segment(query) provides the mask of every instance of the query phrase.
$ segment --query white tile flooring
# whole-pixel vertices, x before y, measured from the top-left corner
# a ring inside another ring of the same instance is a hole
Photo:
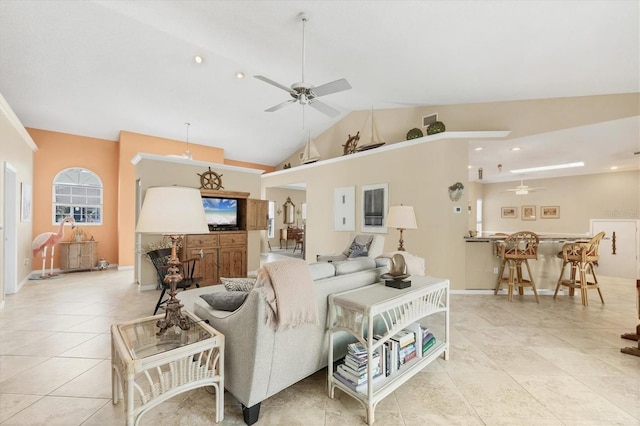
[[[602,306],[592,292],[590,306],[582,307],[579,297],[560,296],[555,302],[550,295],[543,295],[538,306],[530,295],[516,296],[511,304],[504,295],[451,295],[452,344],[450,360],[433,363],[380,403],[376,410],[376,425],[483,425],[640,425],[640,358],[620,353],[620,347],[636,344],[620,338],[620,334],[634,330],[637,323],[634,281],[602,277],[601,281],[606,304]],[[112,405],[110,398],[110,324],[151,314],[158,296],[156,291],[138,292],[130,271],[111,270],[68,274],[53,281],[29,281],[18,294],[8,296],[0,317],[0,425],[121,425],[125,422],[122,404]],[[357,402],[338,391],[334,400],[327,397],[325,371],[321,371],[263,402],[258,425],[364,425],[364,410]],[[141,418],[141,425],[195,425],[214,424],[214,398],[203,389],[196,389],[161,404]],[[223,424],[243,424],[240,405],[227,393]]]

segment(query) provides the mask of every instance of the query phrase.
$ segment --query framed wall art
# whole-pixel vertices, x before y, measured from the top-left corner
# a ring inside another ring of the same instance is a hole
[[[521,207],[522,212],[521,216],[522,220],[530,220],[528,221],[536,220],[536,206],[534,205],[525,205]]]
[[[355,231],[355,186],[349,187],[334,188],[334,229],[337,231]]]
[[[387,229],[385,225],[388,208],[388,183],[382,183],[384,184],[366,185],[362,187],[362,201],[361,232],[378,233],[386,233]]]
[[[517,218],[517,211],[518,211],[517,207],[502,207],[501,210],[501,217],[504,218],[508,218],[513,219]]]
[[[559,206],[541,206],[540,209],[540,218],[543,219],[558,219],[560,216],[559,210]]]
[[[32,186],[26,183],[22,183],[21,188],[21,222],[31,222],[32,218]]]

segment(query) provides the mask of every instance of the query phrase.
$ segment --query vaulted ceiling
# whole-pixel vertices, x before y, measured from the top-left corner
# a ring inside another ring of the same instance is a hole
[[[0,90],[23,124],[28,127],[117,140],[120,129],[178,140],[186,140],[186,122],[190,122],[189,139],[194,143],[224,148],[226,158],[271,165],[280,163],[303,143],[303,108],[295,103],[275,112],[263,111],[290,98],[286,91],[252,77],[261,74],[285,86],[301,80],[302,52],[302,25],[297,15],[307,13],[305,80],[315,86],[345,77],[353,88],[321,98],[341,113],[332,119],[312,108],[305,108],[305,124],[315,136],[340,121],[349,111],[625,93],[640,92],[639,1],[271,1],[24,1],[4,0],[0,2]],[[616,137],[616,150],[638,151],[638,117],[627,123],[603,123]],[[547,137],[548,149],[575,136],[565,132]],[[609,143],[594,141],[600,151],[610,149]],[[204,60],[198,64],[193,60],[197,54]]]

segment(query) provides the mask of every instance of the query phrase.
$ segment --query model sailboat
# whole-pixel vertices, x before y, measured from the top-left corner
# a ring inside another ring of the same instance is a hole
[[[379,147],[385,144],[385,142],[381,141],[377,127],[372,108],[370,117],[371,119],[371,139],[370,143],[356,148],[357,152],[375,148]],[[365,124],[366,126],[366,121]]]
[[[318,152],[314,142],[310,136],[310,130],[308,133],[307,142],[301,158],[301,164],[309,164],[318,161],[320,158],[319,152]]]

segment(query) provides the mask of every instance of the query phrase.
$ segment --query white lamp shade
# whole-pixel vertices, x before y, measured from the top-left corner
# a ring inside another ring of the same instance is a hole
[[[143,233],[172,235],[206,233],[209,231],[199,189],[173,186],[171,187],[152,187],[147,189],[136,227],[136,232]]]
[[[415,215],[414,210],[412,206],[402,206],[391,206],[389,210],[386,223],[386,227],[396,228],[400,229],[417,229],[417,224]]]

